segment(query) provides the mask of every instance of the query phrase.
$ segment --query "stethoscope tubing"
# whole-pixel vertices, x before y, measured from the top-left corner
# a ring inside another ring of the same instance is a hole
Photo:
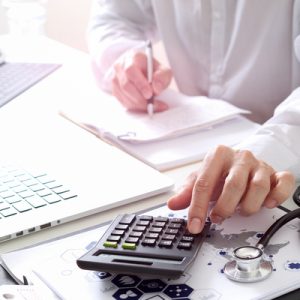
[[[300,215],[300,208],[294,210],[289,212],[280,218],[272,224],[264,234],[260,240],[258,241],[257,246],[260,245],[259,247],[261,248],[261,246],[264,248],[266,247],[269,241],[274,234],[285,224],[294,219],[298,217],[299,219]]]
[[[300,186],[298,186],[293,195],[293,200],[299,207],[300,205]]]

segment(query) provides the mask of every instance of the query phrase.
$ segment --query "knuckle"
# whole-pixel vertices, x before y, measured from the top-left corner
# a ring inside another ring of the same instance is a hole
[[[214,150],[213,153],[216,155],[224,155],[224,153],[226,153],[230,148],[226,146],[222,145],[218,145]]]
[[[135,74],[136,70],[136,67],[135,66],[130,64],[131,65],[129,65],[124,68],[124,72],[126,76],[127,77],[131,77]]]
[[[258,178],[260,179],[253,178],[250,184],[253,189],[258,190],[268,190],[269,192],[270,188],[270,181],[266,178]]]
[[[127,90],[130,86],[131,83],[130,82],[128,78],[127,77],[123,79],[121,83],[120,81],[120,84],[121,88]]]
[[[240,193],[244,191],[244,188],[241,181],[238,176],[230,176],[232,177],[227,177],[225,180],[225,185],[228,190],[236,192],[240,192]]]
[[[201,193],[208,192],[210,187],[208,180],[207,180],[204,178],[198,178],[195,183],[194,188],[195,189],[193,189],[195,193]]]
[[[254,156],[251,151],[247,150],[240,150],[239,152],[239,156],[242,162],[254,162],[252,161],[256,160]]]

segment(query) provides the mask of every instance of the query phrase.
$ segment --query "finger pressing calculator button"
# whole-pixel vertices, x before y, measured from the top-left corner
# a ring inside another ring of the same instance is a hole
[[[120,221],[119,223],[122,224],[127,225],[131,225],[135,219],[137,217],[133,214],[127,214],[129,215],[124,215]]]
[[[105,241],[103,244],[104,247],[111,248],[117,248],[118,244],[117,246],[117,242],[109,241]]]
[[[136,244],[132,243],[126,243],[126,242],[122,244],[122,248],[128,250],[135,250],[136,248]]]

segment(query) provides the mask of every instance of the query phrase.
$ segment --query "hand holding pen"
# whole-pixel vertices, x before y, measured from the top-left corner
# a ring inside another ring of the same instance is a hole
[[[154,58],[152,53],[150,58],[147,53],[147,47],[143,49],[133,50],[129,50],[122,55],[120,57],[113,65],[112,80],[111,78],[112,93],[128,110],[135,111],[146,112],[151,116],[155,110],[156,113],[168,109],[167,104],[160,100],[154,99],[154,95],[159,96],[162,91],[168,87],[172,78],[172,74],[170,69],[163,66]]]

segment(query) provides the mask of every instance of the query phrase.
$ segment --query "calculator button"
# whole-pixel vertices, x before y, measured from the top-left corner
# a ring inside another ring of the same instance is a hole
[[[132,231],[134,232],[130,232],[129,236],[131,237],[135,237],[139,238],[142,237],[143,233],[144,232]]]
[[[126,242],[122,244],[122,248],[128,250],[135,250],[136,248],[136,244],[134,243],[126,243]]]
[[[144,226],[135,226],[132,230],[132,231],[145,232],[146,231],[146,227]]]
[[[170,218],[170,223],[174,223],[185,224],[185,220],[180,218],[172,218],[171,220]]]
[[[145,220],[141,220],[137,222],[136,225],[139,226],[149,226],[150,222],[151,221]]]
[[[132,243],[137,244],[139,240],[139,238],[135,237],[128,237],[125,241],[125,243]]]
[[[175,235],[164,234],[161,239],[164,240],[174,241],[176,237]]]
[[[155,246],[156,242],[156,239],[150,239],[146,238],[142,241],[142,245],[147,246]]]
[[[158,246],[167,248],[171,248],[172,246],[172,241],[166,240],[161,240],[158,245]]]
[[[150,229],[149,227],[149,232],[152,233],[161,233],[162,232],[162,228],[160,227],[151,227]]]
[[[169,219],[167,217],[163,217],[159,216],[160,217],[157,217],[153,220],[156,222],[163,222],[167,223]]]
[[[118,244],[117,246],[117,242],[107,241],[106,240],[103,244],[104,247],[111,248],[117,248]]]
[[[172,234],[176,235],[179,231],[178,229],[171,229],[169,228],[165,230],[165,233],[168,234]]]
[[[119,222],[119,224],[130,225],[134,222],[135,218],[136,218],[135,215],[131,214],[129,215],[124,215]]]
[[[113,230],[111,233],[111,235],[123,236],[125,232],[124,230]]]
[[[158,233],[147,233],[145,236],[145,238],[154,239],[158,239],[159,235]]]
[[[119,224],[117,225],[116,225],[115,229],[118,230],[122,230],[126,231],[128,229],[129,225]]]
[[[180,249],[184,249],[188,250],[191,249],[192,243],[188,242],[179,242],[177,248]]]
[[[179,229],[183,226],[180,224],[176,223],[172,223],[168,225],[168,229]]]
[[[115,235],[110,235],[107,239],[107,241],[114,241],[118,243],[121,239],[121,236]]]
[[[145,220],[152,221],[153,220],[153,216],[145,215],[143,215],[138,218],[141,220]]]
[[[181,241],[184,242],[193,242],[194,241],[194,237],[192,236],[182,236]]]
[[[163,228],[164,227],[166,223],[164,222],[155,222],[151,225],[154,227],[159,227]]]

